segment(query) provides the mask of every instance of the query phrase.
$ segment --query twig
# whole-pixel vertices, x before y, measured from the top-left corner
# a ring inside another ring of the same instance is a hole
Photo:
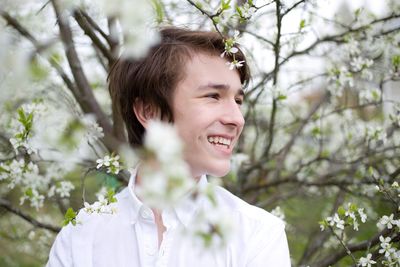
[[[39,222],[35,219],[29,215],[24,213],[19,209],[12,206],[10,202],[6,199],[0,198],[0,206],[4,208],[10,212],[22,218],[23,219],[36,227],[46,229],[55,233],[58,233],[61,229],[62,228],[58,227],[48,224]]]

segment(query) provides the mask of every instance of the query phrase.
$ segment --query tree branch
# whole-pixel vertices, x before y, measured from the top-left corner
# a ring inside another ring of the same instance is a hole
[[[0,207],[2,207],[8,211],[18,216],[36,227],[46,229],[55,233],[58,233],[61,229],[62,228],[58,227],[44,223],[42,223],[38,221],[29,215],[22,212],[21,210],[14,207],[11,204],[8,200],[1,198],[0,199]]]
[[[98,37],[94,31],[92,30],[91,25],[87,20],[87,17],[83,15],[83,12],[79,10],[75,10],[73,14],[74,17],[77,22],[85,33],[92,41],[94,46],[98,48],[101,52],[103,56],[107,58],[109,67],[114,63],[116,59],[113,56],[110,51],[106,46]]]
[[[82,108],[85,113],[94,113],[98,120],[100,125],[104,130],[106,134],[112,134],[112,128],[109,120],[101,109],[98,103],[95,98],[91,87],[88,80],[84,73],[80,60],[76,51],[71,30],[69,26],[68,19],[60,8],[57,0],[51,0],[53,7],[58,23],[60,31],[60,37],[65,49],[66,56],[78,89],[79,93],[76,101],[80,102]]]

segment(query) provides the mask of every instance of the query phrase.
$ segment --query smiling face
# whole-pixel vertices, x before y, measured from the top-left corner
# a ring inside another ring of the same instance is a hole
[[[204,174],[209,174],[215,176],[222,176],[227,174],[230,168],[230,160],[233,149],[239,137],[244,125],[244,119],[240,109],[243,98],[243,91],[238,72],[230,69],[226,64],[227,61],[217,55],[195,54],[185,65],[185,77],[176,87],[173,94],[172,108],[174,116],[174,124],[185,145],[184,157],[189,165],[193,177],[199,177]]]

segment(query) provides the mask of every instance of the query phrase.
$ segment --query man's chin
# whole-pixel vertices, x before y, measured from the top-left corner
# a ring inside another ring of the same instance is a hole
[[[214,168],[209,170],[208,175],[210,175],[216,177],[222,177],[228,174],[230,170],[230,163],[228,164],[223,165],[225,166],[219,166],[218,168]]]

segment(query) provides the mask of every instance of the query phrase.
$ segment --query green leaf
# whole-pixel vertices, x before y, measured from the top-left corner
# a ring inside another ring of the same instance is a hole
[[[70,223],[72,223],[75,227],[76,223],[76,218],[77,214],[76,213],[72,208],[68,208],[68,209],[65,214],[64,217],[63,226],[65,226],[69,224]]]
[[[52,63],[56,63],[60,64],[61,63],[63,58],[62,55],[56,52],[52,53],[54,54],[51,54],[50,58],[50,62]]]
[[[341,206],[340,206],[337,211],[337,212],[340,216],[344,216],[346,212],[346,210]]]
[[[368,169],[368,174],[371,176],[373,176],[374,172],[374,170],[372,166],[371,165]]]
[[[37,80],[41,80],[47,77],[49,73],[49,70],[35,58],[30,62],[29,70],[31,75],[33,79]]]
[[[156,19],[158,23],[159,23],[163,22],[164,18],[164,11],[162,2],[159,0],[151,0],[151,3],[155,11],[156,15]]]
[[[18,121],[21,122],[25,127],[26,122],[26,118],[24,110],[22,108],[18,108],[18,110],[17,111],[19,116]]]
[[[285,95],[279,95],[277,98],[278,101],[285,100],[287,99],[287,96]]]
[[[241,8],[238,6],[237,5],[236,10],[240,17],[243,17]]]
[[[231,0],[226,1],[226,2],[223,0],[221,2],[221,7],[222,11],[229,9],[230,7]]]
[[[321,155],[322,158],[328,158],[330,155],[330,151],[326,150],[322,150]]]
[[[202,9],[203,5],[201,2],[202,1],[198,1],[195,3],[196,7],[199,7],[197,8]]]
[[[1,166],[0,167],[0,172],[10,173],[11,172],[7,170]]]
[[[320,128],[316,126],[316,127],[313,128],[311,132],[313,136],[317,136],[321,134],[321,129]]]
[[[112,203],[117,202],[117,199],[115,197],[115,193],[114,189],[110,188],[107,193],[107,197],[108,203]]]
[[[300,22],[299,28],[300,32],[305,26],[305,21],[306,23],[305,19],[302,19]]]
[[[400,65],[400,55],[394,55],[392,58],[392,64],[394,68],[398,68]]]
[[[31,188],[27,189],[24,193],[25,195],[29,197],[33,197],[33,193]]]
[[[362,11],[362,8],[357,8],[359,9],[356,9],[354,13],[356,17],[360,17],[359,16]]]

